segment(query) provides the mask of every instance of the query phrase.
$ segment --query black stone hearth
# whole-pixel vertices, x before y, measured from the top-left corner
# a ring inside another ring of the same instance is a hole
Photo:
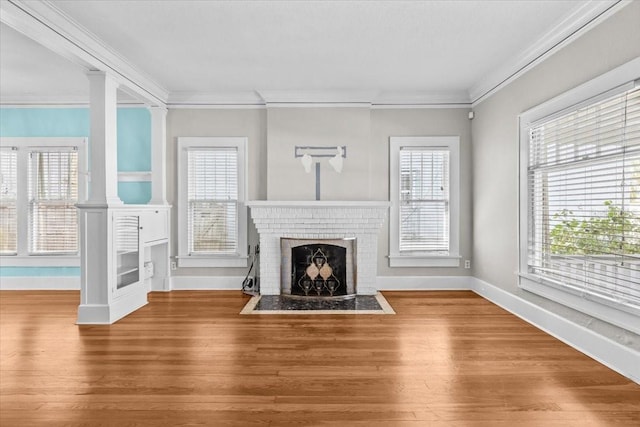
[[[282,296],[262,296],[253,310],[258,311],[324,311],[328,310],[353,311],[383,311],[375,296],[365,295],[359,295],[352,299],[334,300],[319,299],[309,298],[301,299]]]

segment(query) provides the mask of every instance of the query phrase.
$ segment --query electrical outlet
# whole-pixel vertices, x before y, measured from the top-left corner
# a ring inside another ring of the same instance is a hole
[[[470,269],[471,267],[471,261],[469,260],[465,260],[464,267],[466,269]]]
[[[171,265],[171,270],[177,270],[177,262],[173,261],[172,260],[170,267]]]

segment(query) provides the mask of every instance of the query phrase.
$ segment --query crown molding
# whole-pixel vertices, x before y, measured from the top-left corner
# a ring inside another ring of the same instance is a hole
[[[373,98],[375,98],[379,92],[374,90],[350,90],[346,89],[344,90],[258,90],[256,91],[266,104],[360,104],[370,104]]]
[[[466,91],[437,92],[433,91],[392,91],[358,90],[258,90],[254,91],[184,92],[170,92],[167,104],[169,108],[227,108],[294,107],[355,107],[388,108],[469,108],[471,104]]]
[[[199,108],[229,106],[245,106],[252,107],[265,105],[263,98],[255,91],[250,90],[248,91],[225,91],[213,92],[181,91],[170,92],[168,99],[167,104],[170,108]]]
[[[381,107],[408,106],[424,107],[441,106],[469,107],[471,103],[468,93],[462,89],[457,91],[382,91],[373,99],[372,103],[377,106]]]
[[[29,94],[19,95],[7,95],[3,94],[0,97],[0,108],[63,108],[67,107],[72,108],[85,108],[89,107],[89,103],[88,96],[84,95],[53,95],[49,96],[45,95],[33,95]],[[127,99],[117,101],[118,107],[147,107],[147,104],[137,99]]]
[[[474,107],[478,104],[568,44],[575,40],[583,34],[621,9],[631,3],[631,0],[608,0],[602,1],[590,0],[585,2],[579,7],[557,24],[530,47],[487,75],[469,89],[469,97]]]
[[[2,0],[0,4],[0,21],[21,33],[85,69],[86,71],[99,70],[113,75],[116,80],[123,90],[151,105],[164,106],[168,97],[168,91],[162,87],[86,29],[80,25],[50,2],[43,0],[26,1],[16,0]]]
[[[73,95],[67,94],[63,96],[54,95],[50,96],[44,95],[34,95],[30,94],[18,95],[7,95],[3,94],[0,97],[0,106],[4,108],[11,107],[24,107],[45,106],[49,107],[68,106],[77,106],[84,107],[88,105],[88,97],[85,95]]]

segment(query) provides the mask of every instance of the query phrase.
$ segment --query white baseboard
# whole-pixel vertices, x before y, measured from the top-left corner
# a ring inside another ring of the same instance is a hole
[[[36,276],[32,277],[0,277],[0,290],[80,290],[80,277],[41,277]]]
[[[148,303],[147,296],[147,290],[145,286],[138,286],[138,289],[127,294],[126,297],[119,298],[109,304],[80,304],[78,308],[78,314],[76,323],[80,325],[105,324],[112,324],[142,307]]]
[[[474,277],[471,282],[473,291],[479,295],[574,348],[635,382],[640,384],[640,353],[593,331],[521,298],[502,289]]]
[[[169,281],[171,290],[241,290],[244,276],[170,276]]]
[[[378,290],[383,291],[421,290],[470,290],[472,285],[471,276],[377,276],[377,284]]]

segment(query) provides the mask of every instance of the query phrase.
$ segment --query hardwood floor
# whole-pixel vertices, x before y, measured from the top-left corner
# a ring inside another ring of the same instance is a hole
[[[182,291],[150,294],[150,304],[112,326],[75,326],[78,292],[0,292],[0,426],[185,426],[200,425],[223,426],[531,426],[640,426],[640,386],[470,292],[389,292],[384,294],[398,315],[247,315],[237,315],[249,298],[237,292]]]

